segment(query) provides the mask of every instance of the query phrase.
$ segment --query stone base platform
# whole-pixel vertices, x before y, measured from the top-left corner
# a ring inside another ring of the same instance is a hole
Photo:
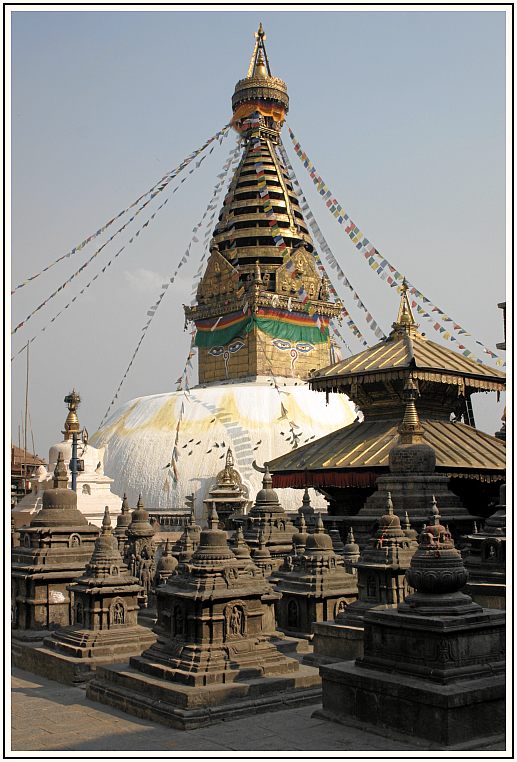
[[[322,710],[318,710],[318,716],[335,721],[368,723],[376,727],[378,732],[396,731],[433,742],[444,748],[460,745],[464,748],[474,748],[477,739],[498,737],[504,735],[506,717],[504,675],[500,675],[463,681],[445,685],[417,679],[399,673],[395,675],[375,670],[358,667],[352,661],[320,667],[322,681]]]
[[[20,668],[41,676],[69,685],[79,684],[90,680],[99,666],[118,663],[138,655],[156,641],[156,635],[146,628],[136,627],[124,634],[111,631],[82,633],[83,638],[76,632],[59,631],[53,637],[46,637],[44,641],[34,642],[27,642],[12,640],[12,663]],[[62,637],[54,642],[53,638],[59,634]]]
[[[321,697],[321,682],[317,669],[302,666],[295,672],[287,676],[269,677],[198,687],[184,685],[146,675],[124,665],[113,665],[109,667],[100,667],[87,688],[87,697],[141,718],[151,720],[177,729],[188,730],[217,723],[224,720],[248,717],[253,714],[318,702]]]
[[[296,658],[312,652],[312,645],[307,639],[298,637],[291,637],[286,635],[282,632],[278,632],[277,637],[273,637],[270,639],[272,644],[283,654]]]
[[[330,621],[313,623],[313,653],[304,656],[303,663],[316,666],[333,663],[354,660],[359,657],[363,656],[363,642],[364,628],[342,624],[332,620]]]
[[[490,608],[504,610],[506,609],[506,584],[490,583],[485,583],[469,580],[463,591],[472,598],[474,602],[485,608]]]

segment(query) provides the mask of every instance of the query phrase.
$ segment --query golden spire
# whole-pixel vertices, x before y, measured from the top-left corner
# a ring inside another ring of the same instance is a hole
[[[408,287],[405,277],[401,287],[401,298],[397,317],[396,321],[392,324],[395,331],[404,331],[412,335],[416,332],[417,325],[414,318],[408,295]]]
[[[405,405],[405,410],[403,419],[398,429],[401,444],[410,444],[422,441],[423,429],[420,422],[415,402],[418,396],[418,389],[412,377],[410,375],[404,387],[403,398]]]
[[[65,440],[69,440],[74,432],[79,433],[80,429],[80,425],[76,411],[81,401],[79,394],[74,389],[64,398],[64,402],[68,405],[69,412],[65,421],[63,433],[65,437]]]

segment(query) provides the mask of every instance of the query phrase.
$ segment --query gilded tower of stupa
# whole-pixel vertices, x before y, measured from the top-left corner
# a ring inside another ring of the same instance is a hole
[[[219,382],[224,380],[273,375],[307,379],[310,370],[328,365],[330,357],[329,319],[339,314],[341,305],[329,302],[327,283],[319,274],[313,254],[314,247],[286,169],[276,150],[280,140],[280,133],[289,105],[286,83],[272,75],[264,44],[265,35],[260,25],[247,77],[238,81],[232,100],[233,116],[232,123],[244,142],[243,156],[234,176],[214,232],[208,265],[197,290],[196,304],[185,308],[186,318],[196,324],[200,383]]]
[[[182,508],[187,495],[195,494],[196,521],[205,523],[210,487],[223,466],[225,454],[230,447],[244,490],[252,497],[261,489],[261,474],[252,466],[266,461],[351,423],[356,417],[355,407],[346,396],[334,395],[328,402],[310,390],[306,382],[312,369],[328,366],[332,359],[329,321],[340,314],[341,304],[330,301],[328,285],[318,269],[314,246],[280,152],[280,133],[289,105],[286,83],[272,74],[265,46],[264,30],[259,26],[247,75],[236,83],[232,100],[232,126],[241,151],[237,166],[226,187],[226,194],[210,239],[208,259],[192,304],[184,307],[187,328],[196,328],[199,384],[190,387],[186,403],[184,390],[142,396],[121,404],[93,439],[106,447],[106,468],[115,480],[115,488],[134,504],[141,491],[144,502],[154,510]],[[279,496],[284,509],[295,511],[300,505],[300,495],[294,490],[282,490]],[[312,492],[310,498],[316,510],[326,510],[326,499]],[[175,460],[173,477],[165,470],[173,452]]]

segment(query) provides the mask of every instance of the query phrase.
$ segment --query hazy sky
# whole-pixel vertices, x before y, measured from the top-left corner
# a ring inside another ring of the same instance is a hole
[[[496,304],[505,298],[505,18],[502,11],[225,11],[17,11],[12,14],[12,276],[14,286],[72,248],[128,205],[229,120],[234,83],[246,74],[258,22],[263,21],[272,72],[287,81],[290,99],[288,122],[337,198],[372,242],[419,289],[491,349],[503,339],[502,315]],[[109,260],[131,236],[129,230],[108,246],[87,269],[12,337],[13,353],[31,338],[29,403],[36,450],[46,457],[49,445],[59,439],[66,411],[62,398],[74,385],[81,395],[80,421],[94,433],[125,370],[161,285],[174,271],[209,200],[219,171],[235,141],[233,133],[182,186],[149,226],[45,333],[37,333]],[[193,277],[203,251],[198,243],[180,279],[167,292],[118,399],[172,390],[184,364],[190,336],[183,331],[183,303],[189,303]],[[372,272],[320,201],[291,147],[286,128],[282,137],[322,230],[357,291],[386,333],[397,314],[398,295]],[[14,326],[75,271],[110,233],[17,292],[11,301]],[[13,441],[17,441],[24,401],[25,359],[20,355],[12,364]],[[479,394],[473,399],[478,426],[492,433],[499,428],[503,402],[496,404],[494,395]],[[343,299],[360,325],[365,325],[347,291],[337,284]],[[433,340],[441,341],[425,319],[420,328]],[[343,328],[352,352],[361,347]]]

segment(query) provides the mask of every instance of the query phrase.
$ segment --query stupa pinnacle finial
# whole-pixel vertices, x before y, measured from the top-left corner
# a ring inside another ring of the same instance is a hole
[[[401,298],[397,318],[393,325],[393,329],[396,331],[404,331],[411,334],[415,332],[417,327],[412,310],[408,295],[408,285],[404,276],[404,278],[401,286]]]
[[[54,488],[66,489],[68,484],[68,474],[67,469],[65,465],[62,452],[59,452],[58,458],[56,464],[54,471],[54,477],[53,484]]]
[[[63,400],[67,404],[69,412],[65,421],[63,433],[65,437],[65,440],[69,440],[74,432],[78,433],[80,430],[80,426],[77,414],[77,408],[81,401],[80,395],[76,392],[74,387],[71,393],[67,394]]]
[[[394,508],[392,499],[391,494],[388,490],[387,495],[387,499],[386,503],[387,511],[387,515],[391,515],[390,516],[394,515]]]
[[[102,522],[102,534],[107,534],[111,533],[112,527],[110,515],[108,506],[105,506],[105,510]]]
[[[403,419],[398,429],[401,443],[406,444],[410,444],[416,441],[420,441],[423,434],[423,429],[420,422],[415,402],[419,394],[417,386],[413,379],[410,375],[404,387],[403,395],[403,399],[405,403],[405,410]]]
[[[219,518],[215,506],[212,506],[208,519],[208,525],[209,529],[213,530],[217,530],[219,527]]]

